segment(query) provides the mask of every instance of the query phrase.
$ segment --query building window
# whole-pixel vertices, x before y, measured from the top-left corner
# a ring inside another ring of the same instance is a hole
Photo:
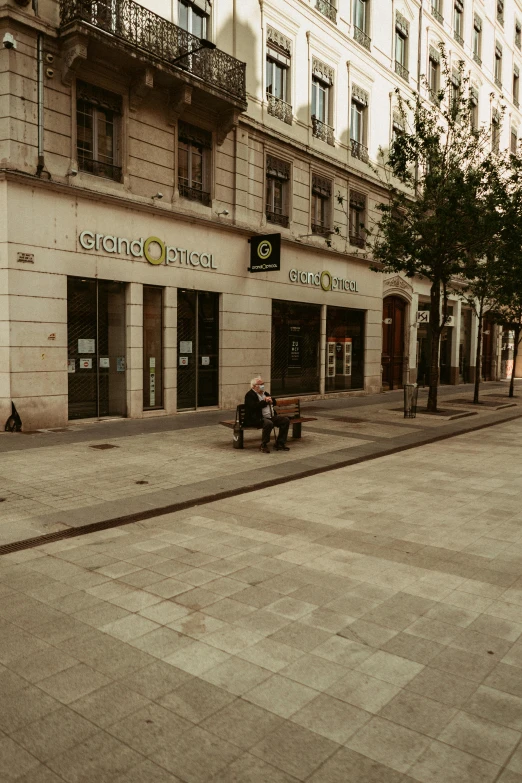
[[[477,88],[472,86],[470,92],[470,122],[471,126],[474,131],[478,131],[479,125],[479,105],[478,107],[479,92]]]
[[[496,86],[502,89],[502,47],[496,42],[495,49],[494,77]]]
[[[354,0],[354,39],[363,46],[369,50],[370,49],[371,41],[369,34],[369,15],[368,11],[369,5],[369,0]]]
[[[402,114],[399,109],[394,109],[392,117],[392,144],[396,142],[398,138],[404,134],[405,129],[404,122],[404,118]]]
[[[461,92],[461,75],[459,71],[453,69],[450,79],[450,106],[453,114],[456,118],[460,110]]]
[[[473,59],[480,65],[482,65],[481,55],[482,29],[482,19],[476,14],[474,15],[473,36]]]
[[[515,155],[517,151],[518,142],[517,129],[513,127],[511,128],[510,141],[510,152]]]
[[[463,30],[463,4],[462,0],[454,0],[453,28],[454,34],[454,39],[462,46],[464,42],[462,34]]]
[[[502,25],[504,24],[504,0],[497,0],[496,6],[497,10],[496,13],[497,17],[497,21]]]
[[[180,196],[199,202],[210,207],[210,166],[212,143],[212,137],[209,132],[180,121],[178,125],[178,186]]]
[[[439,104],[440,76],[440,52],[434,47],[430,46],[429,51],[428,74],[428,86],[430,98],[434,103]]]
[[[442,24],[443,22],[442,4],[442,0],[432,0],[431,6],[431,10],[433,17]]]
[[[522,45],[522,24],[517,18],[515,25],[515,39],[514,37],[515,46],[521,51]]]
[[[408,63],[408,48],[409,24],[403,15],[397,12],[395,26],[395,71],[399,76],[407,81],[409,80]]]
[[[266,162],[266,214],[267,222],[287,227],[289,222],[288,195],[288,185],[290,177],[290,163],[280,160],[271,155],[267,155]]]
[[[500,116],[498,110],[493,110],[491,134],[492,147],[493,153],[499,153],[500,147]]]
[[[178,25],[184,30],[194,35],[199,38],[207,38],[208,15],[205,11],[207,4],[202,0],[178,0]]]
[[[292,107],[288,99],[290,88],[291,45],[290,40],[269,26],[267,33],[266,80],[266,91],[269,114],[278,118],[288,124],[292,124]]]
[[[366,200],[364,195],[351,190],[349,202],[349,238],[350,244],[362,248],[365,246],[365,235],[366,237],[365,226]]]
[[[350,133],[351,155],[365,162],[368,162],[367,132],[367,118],[369,97],[367,92],[355,85],[352,85],[352,92],[350,122]]]
[[[322,235],[331,234],[330,228],[331,181],[321,176],[313,174],[312,179],[312,194],[311,217],[311,228],[313,233]]]
[[[321,13],[328,19],[335,24],[337,17],[337,13],[336,0],[316,0],[316,9]]]
[[[314,58],[312,68],[312,104],[311,108],[312,114],[312,125],[313,135],[333,146],[334,144],[334,130],[330,123],[331,105],[331,90],[333,83],[333,69],[318,60]]]
[[[121,97],[82,82],[77,81],[76,85],[77,101],[77,146],[78,168],[83,171],[120,182],[122,173],[119,157],[120,127],[121,121]]]
[[[516,108],[519,108],[519,81],[520,73],[518,65],[514,65],[513,74],[513,102]]]

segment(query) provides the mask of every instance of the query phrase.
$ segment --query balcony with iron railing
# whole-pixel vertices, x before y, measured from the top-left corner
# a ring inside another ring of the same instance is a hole
[[[431,9],[432,16],[441,24],[443,24],[444,20],[442,14],[434,4],[432,4]]]
[[[368,147],[362,143],[354,139],[350,139],[351,147],[351,156],[360,160],[364,162],[368,162],[369,158]]]
[[[454,32],[454,39],[459,45],[463,47],[464,45],[464,40],[462,36],[459,32],[455,31]]]
[[[332,22],[335,24],[337,20],[337,10],[335,6],[327,0],[316,0],[316,9]]]
[[[288,227],[289,223],[289,219],[287,215],[285,215],[267,210],[266,213],[266,217],[267,223],[278,225],[284,227]]]
[[[403,79],[409,83],[409,70],[399,61],[395,59],[395,73]]]
[[[320,120],[313,114],[311,118],[312,122],[312,130],[313,136],[323,141],[332,146],[334,146],[334,129],[330,126]]]
[[[102,56],[116,58],[119,65],[125,68],[125,54],[129,56],[128,66],[134,71],[142,58],[162,71],[176,75],[181,82],[185,82],[232,104],[240,111],[246,110],[246,65],[234,57],[201,39],[132,0],[60,0],[60,39],[75,42],[79,35],[89,41],[89,59],[91,55],[91,42],[99,46],[92,56],[97,57],[101,46]],[[177,58],[183,59],[174,63]]]
[[[500,89],[502,89],[502,83],[501,78],[500,78],[497,76],[495,76],[494,81],[496,86]]]
[[[473,52],[473,60],[480,66],[482,66],[482,60],[479,54],[475,52]]]
[[[293,112],[292,111],[292,106],[281,99],[267,92],[268,112],[270,115],[279,119],[287,124],[292,125]]]
[[[515,107],[515,108],[519,109],[520,107],[519,99],[515,97],[513,99],[513,103]]]
[[[324,224],[312,222],[311,227],[312,233],[317,235],[326,237],[331,235],[332,231],[330,227]]]
[[[106,162],[95,160],[84,155],[78,155],[78,167],[80,171],[86,172],[101,177],[113,180],[120,183],[122,179],[122,167]]]
[[[372,49],[371,48],[371,40],[370,36],[366,34],[363,30],[356,26],[354,26],[354,40],[368,50]]]
[[[179,195],[189,200],[196,201],[206,206],[211,206],[211,197],[209,193],[197,187],[192,187],[183,182],[178,182]]]
[[[358,234],[354,234],[350,233],[349,236],[349,241],[352,246],[355,246],[360,248],[364,248],[366,244],[366,240],[362,235]]]

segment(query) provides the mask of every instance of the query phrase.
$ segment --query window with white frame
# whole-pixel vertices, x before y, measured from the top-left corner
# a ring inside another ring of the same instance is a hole
[[[331,121],[332,107],[332,93],[334,72],[332,68],[326,65],[313,57],[312,72],[311,97],[311,114],[313,135],[328,143],[333,146],[334,142],[334,132]]]
[[[354,0],[353,12],[354,34],[354,39],[366,48],[370,49],[371,40],[369,34],[369,0]]]
[[[520,75],[520,71],[518,65],[515,64],[513,67],[513,84],[512,88],[513,96],[513,102],[516,108],[519,108],[519,97]]]
[[[211,4],[208,0],[178,0],[178,25],[184,30],[200,38],[207,38],[209,17],[209,13]]]
[[[454,116],[456,117],[460,111],[461,97],[461,85],[462,79],[460,71],[456,69],[453,69],[450,77],[450,108]]]
[[[480,65],[482,64],[481,55],[482,33],[482,21],[481,17],[474,13],[473,36],[472,43],[473,55],[473,59]]]
[[[392,136],[391,140],[392,144],[396,142],[398,138],[404,134],[405,130],[405,122],[404,117],[399,108],[394,108],[392,115]]]
[[[351,154],[354,157],[366,162],[368,160],[367,133],[367,124],[369,96],[366,91],[354,84],[352,86],[350,116],[350,132]]]
[[[512,126],[510,136],[510,152],[515,155],[517,153],[518,141],[518,133],[517,128]]]
[[[366,239],[365,223],[366,203],[366,197],[361,193],[354,191],[350,191],[349,202],[349,236],[350,244],[360,247],[364,247]]]
[[[277,117],[288,124],[292,124],[292,112],[291,101],[289,100],[290,88],[291,46],[290,40],[271,27],[268,27],[267,36],[266,69],[266,91],[269,114]]]
[[[432,45],[429,48],[428,73],[428,87],[431,100],[438,105],[439,102],[440,80],[440,51]]]
[[[494,78],[496,86],[502,89],[502,56],[503,54],[501,45],[497,42],[495,45]]]
[[[408,49],[409,27],[409,23],[403,15],[396,11],[395,30],[395,72],[400,76],[407,81],[409,80],[408,61]]]
[[[267,222],[287,227],[289,222],[288,193],[289,189],[290,169],[290,164],[277,158],[272,155],[267,155],[266,160],[266,213]]]
[[[433,16],[441,23],[443,22],[443,0],[431,0],[431,11]]]
[[[212,145],[212,133],[182,121],[178,121],[178,187],[180,196],[199,202],[209,207],[211,200],[210,193],[210,169]]]
[[[454,39],[461,45],[463,45],[463,18],[464,6],[462,0],[454,0],[453,25]]]
[[[331,233],[330,228],[331,200],[331,181],[323,176],[313,174],[312,179],[311,220],[311,226],[312,232],[323,235]]]
[[[470,122],[471,126],[474,131],[478,131],[479,127],[479,91],[477,87],[472,86],[470,90]]]
[[[117,181],[121,181],[120,141],[121,127],[121,97],[107,91],[77,80],[76,85],[76,129],[78,166],[79,170]]]
[[[502,26],[504,23],[504,0],[497,0],[496,4],[497,12],[497,20]]]
[[[515,24],[515,31],[514,42],[516,47],[521,51],[522,45],[522,24],[519,19],[516,19]]]
[[[500,147],[500,115],[497,109],[493,110],[492,118],[491,133],[492,151],[495,153],[499,153]]]

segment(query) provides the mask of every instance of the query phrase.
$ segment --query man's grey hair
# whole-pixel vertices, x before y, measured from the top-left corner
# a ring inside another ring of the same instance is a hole
[[[261,376],[258,375],[251,379],[251,388],[259,384],[256,383],[260,380],[262,380]]]

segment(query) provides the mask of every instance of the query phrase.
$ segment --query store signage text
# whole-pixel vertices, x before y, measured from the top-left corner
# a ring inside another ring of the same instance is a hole
[[[113,253],[130,255],[136,258],[143,257],[151,264],[159,265],[164,263],[168,265],[183,264],[194,266],[200,266],[210,269],[217,269],[212,253],[204,253],[166,245],[160,238],[153,236],[132,240],[111,235],[103,235],[87,230],[81,232],[79,239],[80,245],[87,250],[102,250],[108,253]]]
[[[296,269],[291,269],[289,275],[291,282],[298,283],[305,285],[311,285],[322,288],[325,291],[332,291],[359,292],[357,281],[337,277],[333,276],[330,272],[326,271],[319,273],[300,271]]]

